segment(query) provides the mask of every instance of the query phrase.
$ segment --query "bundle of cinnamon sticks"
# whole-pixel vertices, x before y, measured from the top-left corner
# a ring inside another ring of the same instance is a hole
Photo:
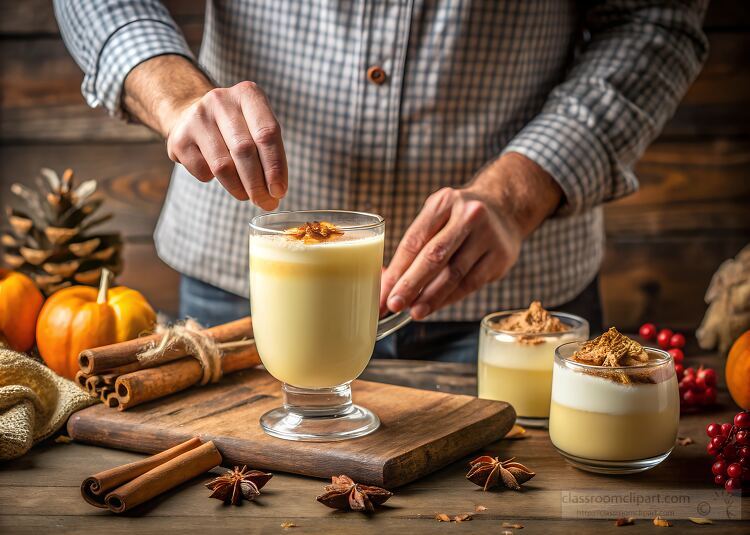
[[[81,485],[82,496],[89,504],[102,508],[106,508],[115,513],[122,513],[221,464],[222,457],[212,441],[204,443],[198,438],[193,438],[156,455],[122,466],[103,471],[86,478]]]
[[[203,374],[201,364],[189,354],[189,349],[180,343],[169,346],[157,364],[148,366],[139,361],[138,354],[160,342],[162,335],[154,334],[129,341],[86,350],[79,355],[79,371],[76,376],[76,382],[91,395],[99,398],[109,407],[123,410],[181,391],[201,381]],[[251,317],[241,319],[203,330],[202,334],[209,336],[222,347],[221,370],[225,374],[256,366],[261,362],[255,345],[251,342],[253,334]]]

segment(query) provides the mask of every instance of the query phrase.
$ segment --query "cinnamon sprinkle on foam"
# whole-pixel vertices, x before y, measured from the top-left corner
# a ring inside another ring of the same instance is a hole
[[[324,221],[314,221],[312,222],[307,222],[300,226],[291,228],[284,230],[284,233],[291,238],[303,241],[305,244],[318,243],[331,240],[345,233],[332,223]]]
[[[532,345],[543,343],[542,339],[535,335],[570,331],[570,327],[544,309],[539,301],[533,301],[527,310],[514,313],[492,324],[493,330],[517,333],[527,335],[519,337],[519,342]]]

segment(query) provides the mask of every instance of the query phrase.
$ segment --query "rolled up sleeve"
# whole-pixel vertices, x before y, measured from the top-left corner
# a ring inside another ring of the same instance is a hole
[[[586,24],[590,37],[565,80],[553,90],[540,113],[515,136],[503,151],[523,154],[545,169],[559,184],[566,197],[558,214],[577,213],[636,191],[639,185],[633,167],[651,141],[656,137],[699,72],[708,50],[707,40],[701,28],[707,0],[678,2],[618,0],[597,2],[587,11]]]
[[[165,7],[160,2],[153,0],[54,0],[55,12],[65,44],[84,73],[82,92],[87,103],[93,107],[103,106],[112,115],[122,118],[128,118],[121,105],[122,88],[126,77],[135,66],[151,58],[167,54],[177,54],[195,61],[183,35]]]

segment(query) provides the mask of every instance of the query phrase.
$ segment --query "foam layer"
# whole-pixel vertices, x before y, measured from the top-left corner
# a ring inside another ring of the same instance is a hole
[[[384,237],[382,233],[378,235],[354,231],[348,232],[334,240],[308,244],[282,235],[266,235],[250,236],[250,253],[251,257],[282,262],[299,262],[314,261],[322,255],[346,254],[347,255],[358,254],[356,248],[369,248],[384,241]]]
[[[492,333],[480,336],[480,346],[479,359],[491,366],[527,370],[551,370],[554,360],[554,352],[557,346],[581,338],[573,333],[567,333],[556,336],[543,337],[543,343],[529,344],[520,343],[514,336],[504,333]]]
[[[663,411],[673,406],[677,401],[677,382],[674,374],[668,380],[654,384],[639,383],[623,384],[604,378],[570,369],[555,363],[553,374],[552,400],[558,404],[583,411],[613,414],[625,414]]]

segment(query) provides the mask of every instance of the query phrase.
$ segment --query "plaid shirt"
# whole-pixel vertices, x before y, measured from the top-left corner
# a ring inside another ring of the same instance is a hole
[[[698,72],[708,47],[700,26],[707,1],[660,1],[614,0],[585,4],[571,1],[427,0],[212,0],[207,3],[204,36],[197,64],[221,87],[251,79],[266,91],[281,126],[288,159],[290,187],[281,209],[332,208],[377,212],[387,220],[386,256],[390,256],[428,195],[442,187],[464,185],[483,165],[510,150],[534,160],[560,184],[565,197],[562,207],[525,241],[517,263],[503,280],[491,283],[463,301],[430,316],[434,320],[474,320],[493,310],[525,307],[533,298],[553,307],[573,298],[596,276],[603,254],[604,234],[601,204],[635,191],[638,185],[632,166],[663,125]],[[120,100],[124,78],[137,64],[161,54],[193,55],[167,9],[157,0],[55,0],[55,9],[65,42],[84,72],[82,91],[90,106],[104,106],[111,114],[123,117]],[[247,223],[260,209],[232,198],[216,181],[201,184],[177,164],[156,233],[159,256],[177,270],[240,295],[248,295]],[[373,65],[385,70],[385,82],[376,83],[366,74]]]

